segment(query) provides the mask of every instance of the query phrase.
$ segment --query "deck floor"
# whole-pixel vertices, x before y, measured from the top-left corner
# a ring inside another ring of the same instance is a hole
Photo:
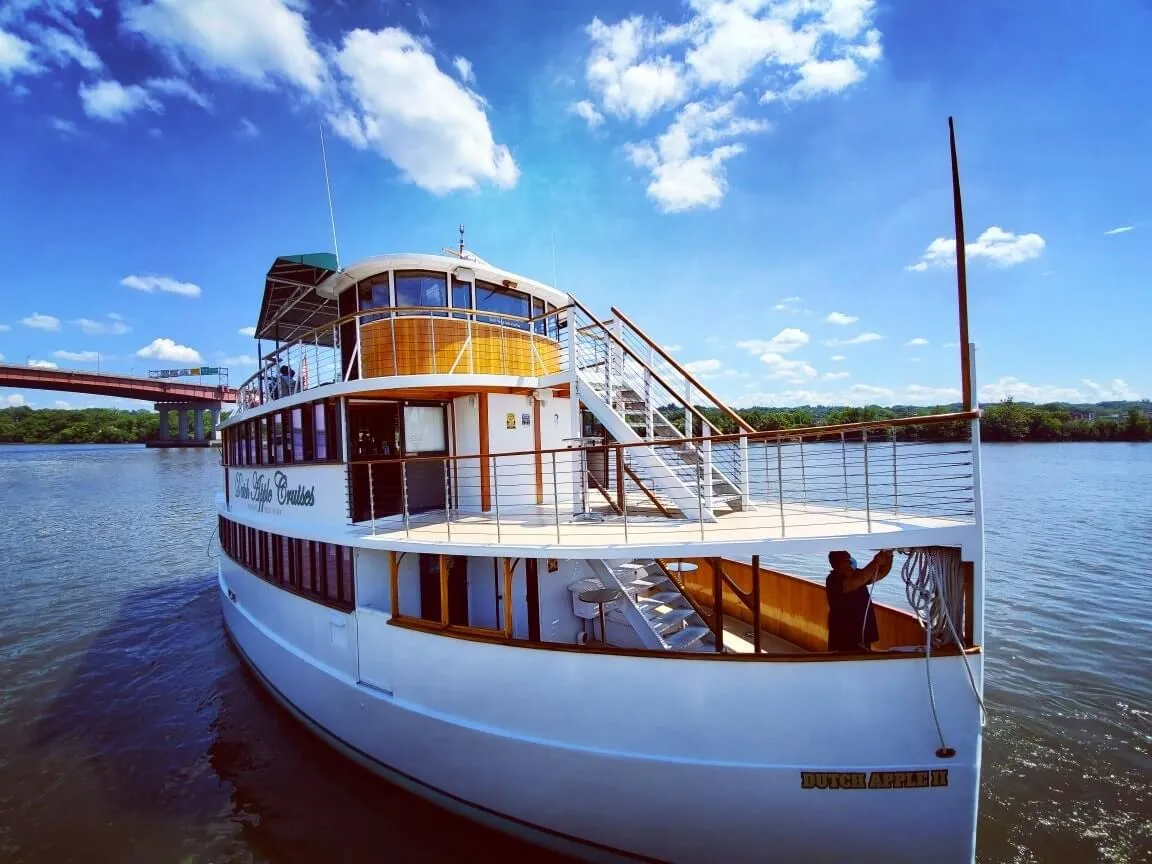
[[[907,530],[956,528],[974,524],[971,516],[926,516],[873,510],[834,508],[819,505],[786,503],[782,505],[762,505],[751,510],[723,515],[714,523],[659,517],[593,513],[586,520],[545,506],[501,514],[452,513],[449,519],[443,510],[412,516],[406,525],[400,516],[357,524],[356,530],[383,543],[399,541],[436,544],[514,545],[544,547],[588,547],[645,544],[689,544],[704,541],[727,542],[753,542],[891,534]]]

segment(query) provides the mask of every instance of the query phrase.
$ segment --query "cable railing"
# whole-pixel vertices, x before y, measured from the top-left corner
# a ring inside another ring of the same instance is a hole
[[[898,441],[889,431],[905,425],[928,426],[976,418],[977,411],[954,414],[691,440],[698,447],[706,441],[716,450],[746,445],[753,507],[725,509],[718,501],[711,510],[704,504],[711,484],[700,464],[678,476],[676,491],[667,475],[653,470],[654,458],[666,460],[685,442],[646,442],[482,455],[428,456],[351,463],[353,520],[374,533],[433,543],[521,543],[528,545],[656,544],[707,541],[745,541],[872,534],[915,529],[950,528],[973,524],[976,515],[971,442]]]
[[[350,380],[420,374],[483,374],[540,377],[568,370],[568,344],[560,335],[567,321],[567,306],[531,318],[492,311],[441,307],[386,307],[359,311],[313,330],[261,357],[261,368],[237,388],[237,413],[326,384]]]

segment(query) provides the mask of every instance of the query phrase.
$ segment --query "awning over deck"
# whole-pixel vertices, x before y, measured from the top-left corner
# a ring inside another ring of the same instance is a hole
[[[285,343],[295,340],[309,331],[334,321],[339,317],[336,302],[316,294],[316,286],[338,270],[336,257],[331,253],[313,253],[278,257],[267,274],[260,314],[256,328],[256,337]],[[333,342],[330,332],[319,339],[320,344],[332,346]]]

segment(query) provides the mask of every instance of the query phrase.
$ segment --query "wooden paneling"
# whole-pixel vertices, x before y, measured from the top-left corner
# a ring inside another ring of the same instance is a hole
[[[809,651],[827,651],[827,624],[828,609],[825,589],[822,584],[761,567],[760,604],[762,629]],[[875,606],[879,637],[874,647],[880,649],[898,646],[923,645],[924,633],[913,614],[876,602]],[[697,570],[683,574],[684,584],[692,599],[704,606],[711,608],[714,586],[712,559],[694,558],[688,560],[697,565]],[[752,565],[723,559],[723,571],[745,593],[752,593]],[[724,613],[747,623],[753,624],[753,613],[726,584],[722,588]]]
[[[524,376],[539,376],[561,371],[560,344],[538,333],[492,324],[447,317],[398,316],[362,324],[360,328],[361,364],[364,378],[424,374],[490,374]]]

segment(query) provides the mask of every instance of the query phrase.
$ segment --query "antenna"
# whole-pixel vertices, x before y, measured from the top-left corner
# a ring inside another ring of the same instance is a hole
[[[465,227],[463,223],[460,223],[458,228],[459,232],[459,253],[462,258],[465,250]]]
[[[948,117],[950,143],[956,242],[956,259],[959,315],[961,372],[962,376],[962,397],[965,410],[972,410],[974,405],[971,381],[970,354],[968,319],[965,242],[959,172],[955,134],[953,117]]]
[[[323,122],[321,119],[319,123],[322,154],[322,159],[327,192],[328,204],[335,256],[336,256],[337,269],[339,269],[339,254],[332,196],[326,156],[326,150],[323,129]]]
[[[552,287],[559,291],[557,271],[557,262],[555,236],[554,226],[552,226],[551,231],[553,274],[553,282]]]

